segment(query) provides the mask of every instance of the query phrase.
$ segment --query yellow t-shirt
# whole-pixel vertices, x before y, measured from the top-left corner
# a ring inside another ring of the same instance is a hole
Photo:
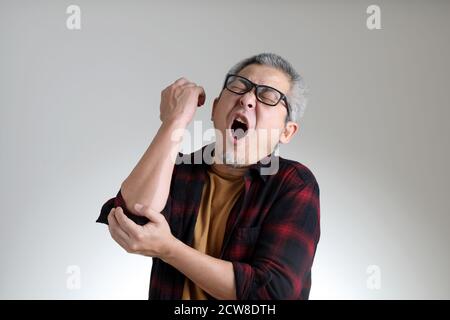
[[[219,258],[221,251],[226,226],[229,214],[244,187],[244,175],[247,168],[229,168],[225,169],[223,165],[219,165],[213,164],[207,172],[207,177],[203,189],[201,201],[194,231],[193,248],[208,255]],[[182,298],[184,300],[203,300],[207,299],[205,292],[186,277]]]

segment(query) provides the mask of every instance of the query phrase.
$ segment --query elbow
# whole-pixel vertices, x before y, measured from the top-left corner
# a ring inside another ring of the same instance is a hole
[[[246,285],[240,289],[240,294],[236,299],[243,300],[287,300],[298,299],[301,294],[301,279],[293,275],[291,276],[283,273],[278,270],[261,270],[257,268],[253,268],[253,272],[247,281]]]
[[[237,300],[236,289],[233,285],[233,288],[232,288],[227,292],[217,299],[222,300]]]
[[[135,210],[134,209],[130,204],[134,204],[136,199],[132,198],[132,193],[129,192],[129,190],[124,183],[122,183],[120,189],[120,194],[122,198],[124,204],[129,212],[136,214]]]

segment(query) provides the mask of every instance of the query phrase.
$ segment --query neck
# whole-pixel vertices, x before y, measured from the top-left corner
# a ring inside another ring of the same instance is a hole
[[[234,154],[235,153],[221,152],[217,152],[215,149],[214,156],[214,164],[220,166],[226,166],[232,168],[245,168],[251,165],[251,163],[240,163],[236,158]]]

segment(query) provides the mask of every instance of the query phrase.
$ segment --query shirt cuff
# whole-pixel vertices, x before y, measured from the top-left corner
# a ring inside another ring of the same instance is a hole
[[[254,276],[254,272],[252,268],[249,264],[240,262],[232,261],[234,272],[235,278],[236,292],[236,296],[237,300],[246,300],[248,299]]]
[[[97,223],[101,223],[108,224],[108,216],[112,208],[121,207],[125,215],[137,224],[140,225],[145,225],[150,221],[146,217],[138,216],[132,213],[128,210],[125,202],[121,194],[120,189],[115,198],[110,199],[102,206],[100,215],[96,221]]]

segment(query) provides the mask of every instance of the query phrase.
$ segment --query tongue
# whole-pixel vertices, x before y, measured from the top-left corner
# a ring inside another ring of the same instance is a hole
[[[245,133],[243,129],[239,128],[234,130],[233,131],[233,137],[236,139],[240,139],[245,136]]]

